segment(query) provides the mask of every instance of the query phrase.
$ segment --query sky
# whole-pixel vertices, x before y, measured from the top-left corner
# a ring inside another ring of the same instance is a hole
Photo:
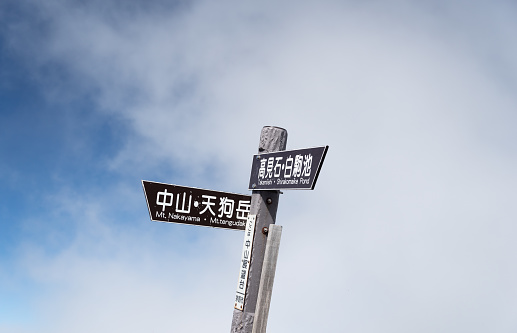
[[[4,0],[0,2],[0,333],[114,332],[229,332],[243,240],[243,232],[150,221],[141,180],[246,194],[251,164],[263,126],[280,126],[288,131],[287,149],[330,146],[314,191],[283,191],[276,221],[283,229],[267,332],[424,332],[517,332],[517,147],[517,4],[511,1],[299,0],[232,1]]]

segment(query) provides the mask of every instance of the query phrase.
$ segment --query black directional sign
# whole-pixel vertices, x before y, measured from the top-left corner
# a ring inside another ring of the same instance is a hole
[[[244,230],[246,225],[247,217],[250,210],[251,200],[251,196],[189,187],[146,181],[142,181],[142,183],[148,206],[151,221],[179,223],[222,228]]]
[[[271,190],[294,189],[314,189],[321,167],[328,149],[328,146],[319,147],[269,153],[254,155],[249,185],[249,190]]]

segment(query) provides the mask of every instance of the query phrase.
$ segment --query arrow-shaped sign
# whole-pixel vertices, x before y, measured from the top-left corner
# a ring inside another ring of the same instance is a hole
[[[322,147],[309,148],[287,151],[280,151],[255,155],[254,154],[249,185],[249,190],[272,190],[295,189],[314,189],[322,165],[328,149],[328,145]]]
[[[251,203],[251,196],[175,185],[146,181],[142,181],[144,192],[147,202],[150,217],[152,221],[166,222],[188,224],[222,228],[244,230]]]

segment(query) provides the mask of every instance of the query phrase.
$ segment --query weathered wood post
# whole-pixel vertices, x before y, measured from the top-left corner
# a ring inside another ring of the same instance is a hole
[[[278,225],[270,225],[268,232],[268,236],[265,253],[261,277],[260,281],[258,298],[252,333],[265,333],[266,331],[268,317],[276,268],[282,231],[282,227]]]
[[[232,322],[231,333],[252,333],[256,309],[261,275],[267,239],[267,232],[263,232],[264,229],[275,223],[280,191],[276,190],[253,190],[249,215],[256,215],[255,226],[255,231],[248,275],[247,286],[243,310],[234,309]],[[285,150],[287,141],[287,131],[282,128],[270,126],[264,126],[261,132],[260,141],[258,149],[259,154]]]

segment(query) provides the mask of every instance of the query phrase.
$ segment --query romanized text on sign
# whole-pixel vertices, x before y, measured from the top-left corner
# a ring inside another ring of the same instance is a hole
[[[179,223],[222,228],[244,230],[251,204],[251,196],[231,193],[208,190],[154,182],[142,181],[151,220],[153,221]]]
[[[249,186],[250,190],[308,189],[314,189],[321,167],[328,149],[328,145],[323,147],[318,147],[287,151],[281,151],[254,155],[253,160]]]

